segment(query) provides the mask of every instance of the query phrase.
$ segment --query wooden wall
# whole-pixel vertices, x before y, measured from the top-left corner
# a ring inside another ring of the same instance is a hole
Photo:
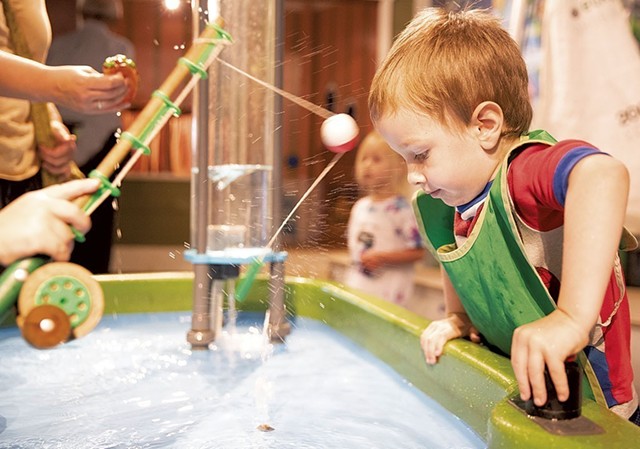
[[[356,119],[364,136],[371,128],[367,105],[367,96],[376,63],[377,0],[285,0],[285,44],[283,70],[285,90],[333,111],[351,113]],[[141,83],[131,111],[124,113],[125,123],[129,122],[171,71],[191,41],[191,10],[189,2],[184,1],[177,11],[167,11],[160,0],[123,0],[125,18],[111,27],[134,42]],[[353,153],[346,154],[299,213],[301,217],[293,228],[295,241],[329,245],[344,245],[344,234],[350,208],[358,195],[353,179]],[[288,211],[334,155],[325,150],[320,141],[319,130],[322,119],[284,99],[283,146],[283,183],[285,190],[284,213]],[[183,107],[185,113],[179,120],[173,119],[152,144],[153,153],[150,158],[142,158],[136,167],[138,173],[168,172],[187,177],[190,166],[190,100]],[[75,0],[47,0],[54,36],[72,30],[74,26],[71,13]]]
[[[316,1],[286,0],[285,33],[284,89],[337,113],[351,113],[359,124],[363,136],[371,129],[367,105],[367,96],[376,65],[377,2],[362,0],[322,0]],[[344,156],[319,187],[312,199],[302,207],[298,232],[303,235],[298,238],[313,245],[331,245],[337,242],[344,244],[344,235],[350,209],[357,196],[357,189],[353,180],[353,164],[355,153],[351,152]],[[322,119],[297,106],[285,101],[285,111],[283,160],[289,163],[283,172],[290,205],[299,195],[293,195],[309,186],[333,156],[323,146],[318,135]]]

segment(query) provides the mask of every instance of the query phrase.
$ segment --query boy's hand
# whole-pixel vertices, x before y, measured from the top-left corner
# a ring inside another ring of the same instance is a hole
[[[478,332],[472,325],[467,315],[463,313],[451,313],[447,318],[431,322],[421,335],[420,342],[425,358],[427,364],[435,364],[442,353],[445,343],[452,339],[460,337],[470,336],[472,341],[479,342],[480,338]]]
[[[511,350],[511,361],[519,387],[521,399],[527,401],[533,395],[534,403],[538,406],[543,406],[547,400],[547,394],[545,385],[544,372],[546,365],[560,401],[566,401],[569,396],[569,391],[564,362],[568,358],[576,354],[587,345],[589,337],[588,331],[584,329],[562,310],[557,309],[546,317],[519,327],[514,331]]]

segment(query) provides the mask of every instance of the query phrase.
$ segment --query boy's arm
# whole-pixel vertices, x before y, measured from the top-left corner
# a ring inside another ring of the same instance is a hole
[[[443,285],[444,298],[446,318],[431,322],[422,334],[420,340],[422,349],[427,363],[431,364],[435,364],[438,358],[442,353],[445,343],[452,339],[460,337],[471,336],[472,341],[479,342],[479,336],[468,317],[456,292],[445,270],[441,268],[441,274]]]
[[[541,407],[546,401],[544,370],[546,365],[557,392],[559,401],[567,400],[569,392],[563,362],[584,348],[589,343],[589,335],[598,318],[618,247],[624,219],[629,186],[629,174],[624,165],[612,157],[603,154],[589,156],[578,162],[569,175],[564,218],[564,239],[561,286],[557,310],[546,317],[518,328],[514,334],[511,357],[515,374],[519,384],[521,398],[527,401],[533,394],[534,402]]]

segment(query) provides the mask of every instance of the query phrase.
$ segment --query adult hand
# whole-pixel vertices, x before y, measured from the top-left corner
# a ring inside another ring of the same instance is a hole
[[[69,182],[26,193],[0,210],[0,262],[5,266],[20,258],[42,254],[50,256],[57,261],[66,261],[70,257],[74,242],[74,236],[70,226],[85,234],[91,228],[90,218],[71,200],[96,191],[101,183],[96,179],[84,179]]]
[[[13,98],[18,98],[40,103],[50,102],[88,114],[98,114],[122,110],[130,105],[124,101],[129,88],[122,74],[104,75],[88,66],[49,66],[0,50],[0,95]]]
[[[70,133],[64,124],[57,120],[51,120],[51,131],[56,142],[56,146],[51,148],[40,145],[38,151],[41,161],[42,168],[46,170],[50,173],[63,179],[69,179],[70,173],[70,164],[73,159],[74,154],[76,150],[76,136]]]
[[[131,106],[123,101],[129,89],[122,74],[104,75],[87,66],[57,66],[49,67],[55,80],[54,92],[56,93],[54,103],[87,114],[99,114],[115,112]]]
[[[538,406],[542,406],[546,403],[547,395],[544,375],[545,365],[548,370],[559,400],[566,401],[569,396],[569,390],[564,363],[567,358],[576,354],[586,346],[589,340],[589,334],[567,314],[558,308],[550,314],[538,320],[519,327],[514,331],[511,350],[511,361],[519,387],[521,400],[528,400],[533,395],[534,403]]]

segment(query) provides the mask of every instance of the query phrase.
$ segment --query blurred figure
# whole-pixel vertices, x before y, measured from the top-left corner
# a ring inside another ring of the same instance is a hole
[[[70,178],[72,174],[75,139],[63,124],[53,103],[42,103],[66,97],[69,105],[88,111],[102,110],[114,110],[121,104],[126,92],[126,86],[121,76],[104,76],[87,67],[65,67],[56,70],[43,65],[51,39],[50,26],[44,0],[3,0],[0,10],[0,62],[0,137],[0,208],[5,206],[23,193],[42,187],[45,178],[59,182]]]
[[[22,98],[1,97],[0,102],[0,164],[0,200],[2,208],[26,191],[38,189],[42,186],[41,165],[55,175],[70,177],[69,165],[75,146],[74,140],[63,126],[53,105],[40,104],[40,116],[47,116],[40,122],[56,133],[52,144],[44,148],[37,139],[40,128],[35,125],[36,115],[32,113],[32,103]],[[44,2],[31,0],[22,2],[14,0],[3,0],[0,18],[0,49],[6,54],[43,62],[50,42],[49,22]],[[8,88],[11,92],[14,86],[8,78]]]
[[[76,31],[55,38],[51,46],[47,62],[51,66],[70,65],[88,65],[101,72],[105,58],[118,54],[123,54],[134,60],[134,46],[129,40],[111,31],[108,25],[122,18],[122,4],[120,0],[78,0],[79,23]],[[82,172],[86,175],[95,169],[116,142],[115,134],[123,126],[120,116],[113,112],[97,115],[89,115],[66,108],[59,108],[63,121],[77,137],[75,160]],[[84,244],[75,246],[71,261],[85,267],[94,273],[107,273],[109,269],[115,211],[110,201],[105,201],[92,215],[93,226]]]
[[[66,66],[52,67],[11,53],[3,49],[0,53],[0,96],[15,99],[28,100],[34,102],[51,102],[59,106],[63,106],[89,114],[103,114],[107,112],[115,112],[127,106],[123,101],[129,89],[121,75],[104,75],[87,66]]]
[[[348,225],[348,247],[352,264],[345,279],[345,284],[383,298],[391,302],[405,306],[412,296],[415,271],[415,262],[423,257],[424,251],[413,211],[403,192],[407,190],[406,171],[403,159],[392,150],[377,132],[370,132],[359,147],[355,162],[355,177],[359,187],[365,196],[359,199],[352,208]]]

